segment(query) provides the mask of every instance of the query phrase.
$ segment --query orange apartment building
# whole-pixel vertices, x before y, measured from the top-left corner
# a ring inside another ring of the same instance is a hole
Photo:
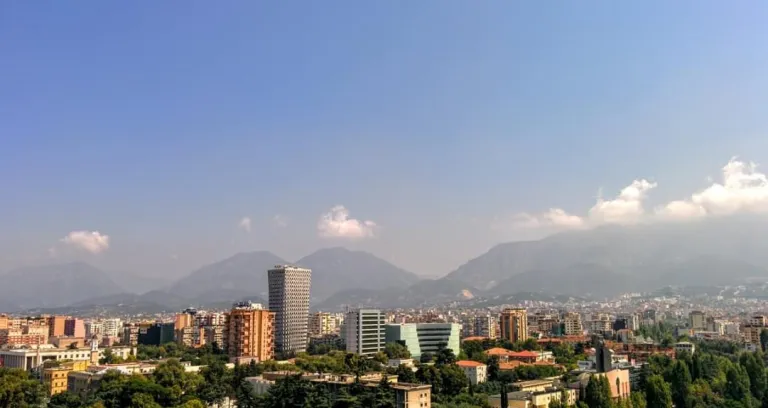
[[[52,337],[63,336],[65,335],[67,316],[47,316],[46,319],[48,324],[49,330],[48,336]]]
[[[239,303],[234,306],[226,319],[226,330],[225,339],[228,353],[232,362],[244,363],[252,360],[259,361],[274,359],[274,336],[275,312],[262,309],[261,305],[246,303]]]
[[[502,311],[500,318],[500,338],[509,341],[513,343],[528,340],[528,323],[527,310],[523,308],[515,308],[513,309],[506,309]]]

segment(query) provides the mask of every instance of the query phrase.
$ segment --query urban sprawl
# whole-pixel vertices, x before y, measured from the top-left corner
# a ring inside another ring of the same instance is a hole
[[[268,306],[245,301],[234,303],[231,310],[211,311],[188,309],[173,314],[89,317],[49,315],[34,316],[0,315],[0,406],[103,407],[369,407],[425,408],[514,407],[524,408],[595,407],[768,407],[764,353],[768,338],[767,301],[714,295],[626,294],[608,301],[570,300],[566,302],[525,301],[519,304],[477,308],[454,304],[413,309],[350,308],[343,312],[310,311],[311,270],[283,264],[267,271],[269,284]],[[13,388],[7,378],[15,378],[19,386]]]

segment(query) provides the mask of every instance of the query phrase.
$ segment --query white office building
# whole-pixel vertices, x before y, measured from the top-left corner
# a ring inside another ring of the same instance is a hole
[[[346,349],[348,352],[355,353],[366,356],[371,356],[385,349],[385,316],[380,310],[374,309],[359,309],[348,313],[345,319],[345,337]]]

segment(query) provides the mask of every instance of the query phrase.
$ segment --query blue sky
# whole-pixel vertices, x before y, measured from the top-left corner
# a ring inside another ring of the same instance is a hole
[[[292,261],[320,247],[341,245],[367,250],[421,274],[443,274],[498,242],[542,236],[551,229],[518,228],[506,220],[555,208],[586,218],[599,190],[611,198],[634,180],[645,179],[657,184],[644,200],[646,212],[707,188],[732,156],[768,164],[768,52],[768,6],[758,2],[677,1],[560,3],[436,1],[230,2],[11,2],[0,5],[0,151],[0,268],[81,259],[106,268],[175,275],[241,250],[268,249]],[[337,204],[346,207],[351,221],[374,221],[368,234],[321,234],[317,223]],[[96,251],[61,240],[75,230],[109,235],[108,245]],[[250,218],[250,232],[237,226],[244,217]]]

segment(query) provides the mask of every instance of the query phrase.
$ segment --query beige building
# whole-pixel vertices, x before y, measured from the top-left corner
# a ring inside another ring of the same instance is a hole
[[[316,312],[311,315],[309,319],[309,334],[315,336],[320,336],[328,334],[335,334],[338,330],[338,324],[336,315],[328,312]]]
[[[37,348],[9,349],[0,349],[0,365],[9,368],[17,368],[25,370],[31,370],[36,368],[49,360],[67,360],[78,361],[91,359],[91,349],[62,349],[44,345]],[[131,353],[130,347],[114,347],[110,349],[113,354],[122,358],[127,358]],[[104,349],[98,350],[99,358],[103,357]]]
[[[57,367],[45,368],[43,371],[43,382],[46,387],[49,396],[51,396],[67,391],[68,385],[68,374],[73,371],[81,371],[86,370],[90,362],[86,360],[82,360],[78,361],[63,363]]]
[[[472,385],[476,385],[487,381],[487,365],[479,362],[468,360],[461,360],[456,363],[464,372],[468,380]]]
[[[581,319],[581,315],[575,312],[567,312],[564,317],[564,335],[577,335],[581,336],[584,332]]]
[[[227,351],[232,361],[244,362],[252,360],[259,362],[274,359],[274,334],[275,312],[264,310],[260,304],[238,303],[233,308],[226,319],[226,339]]]
[[[523,308],[516,308],[512,309],[506,309],[501,313],[500,322],[500,330],[501,328],[500,338],[514,343],[528,339],[528,325],[527,310]]]
[[[578,399],[578,394],[577,390],[572,389],[550,388],[534,391],[517,391],[508,393],[508,408],[548,408],[550,403],[554,401],[560,401],[564,393],[567,399],[567,406],[575,406]],[[494,408],[501,408],[501,399],[499,395],[488,397],[489,405]]]

